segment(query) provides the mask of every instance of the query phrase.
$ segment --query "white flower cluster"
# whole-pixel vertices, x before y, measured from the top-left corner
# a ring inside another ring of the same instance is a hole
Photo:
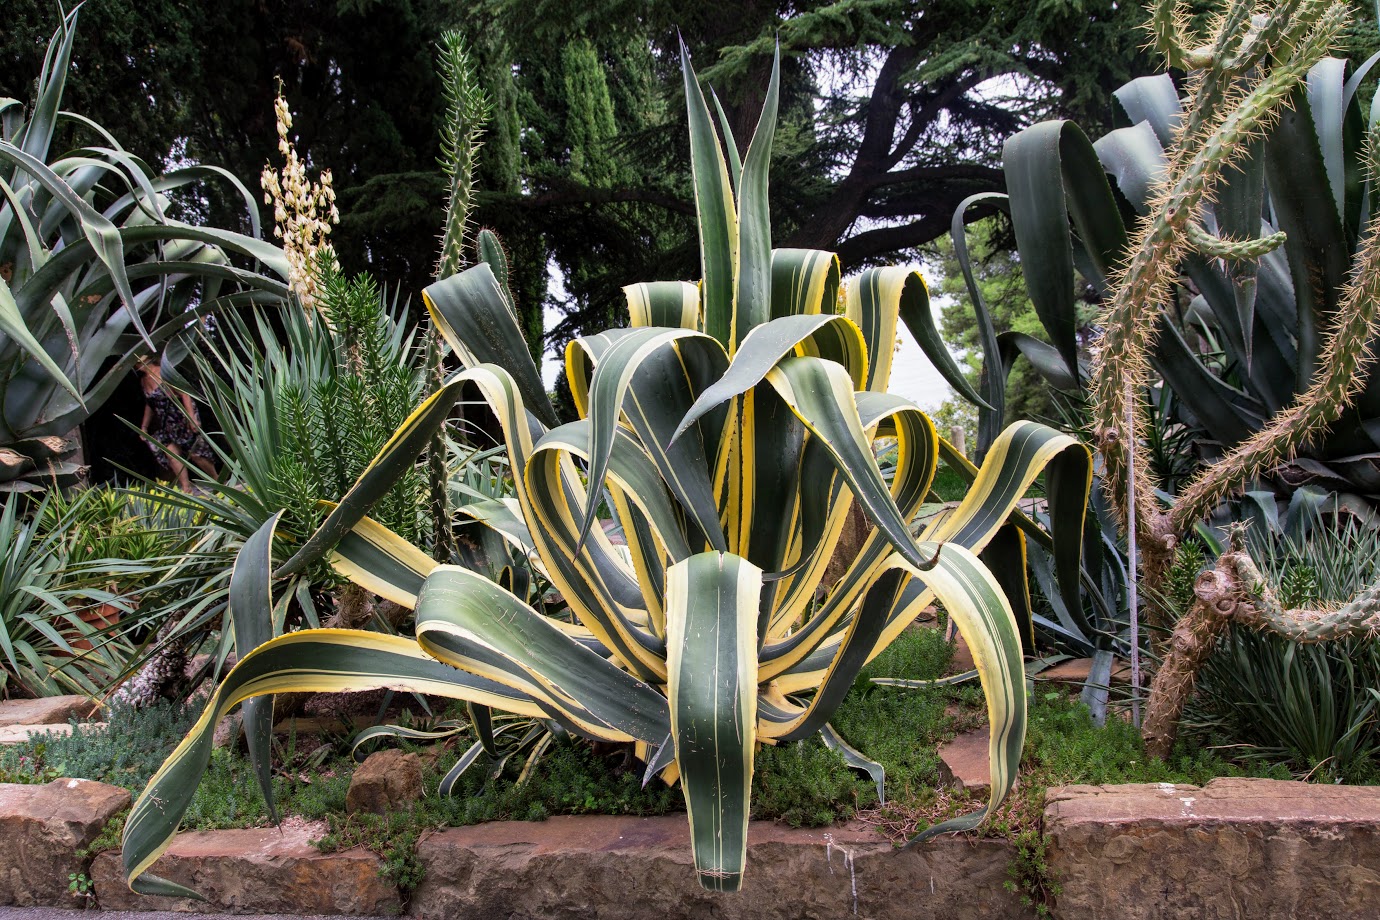
[[[340,222],[330,170],[322,170],[319,183],[314,183],[308,178],[305,166],[289,137],[292,120],[286,99],[280,94],[274,102],[280,150],[286,162],[281,172],[265,166],[261,179],[266,203],[274,207],[275,236],[281,240],[290,268],[290,286],[305,309],[311,311],[315,306],[318,290],[316,265],[319,258],[324,255],[334,260],[334,252],[328,240],[332,225]]]

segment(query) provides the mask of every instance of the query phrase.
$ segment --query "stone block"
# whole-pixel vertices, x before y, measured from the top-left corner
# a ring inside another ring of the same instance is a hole
[[[362,811],[383,814],[408,807],[423,796],[423,788],[421,759],[414,753],[405,753],[396,749],[387,749],[370,754],[353,774],[346,798],[347,813]]]
[[[1134,784],[1119,786],[1073,786],[1050,790],[1046,803],[1045,830],[1049,836],[1048,865],[1061,887],[1055,913],[1062,920],[1153,920],[1165,917],[1187,920],[1287,917],[1293,920],[1331,920],[1380,916],[1380,788],[1310,784],[1257,779],[1217,778],[1206,785]]]
[[[391,915],[402,909],[397,891],[380,876],[381,857],[361,848],[329,854],[321,852],[309,842],[326,834],[325,825],[289,820],[282,827],[180,833],[150,871],[155,875],[198,891],[207,901],[138,895],[124,884],[119,851],[108,851],[96,857],[91,870],[98,902],[103,910],[115,910],[346,915]]]
[[[959,734],[954,740],[941,745],[938,750],[941,780],[954,788],[985,796],[990,790],[990,744],[988,728],[984,728]]]
[[[83,779],[59,779],[43,785],[0,784],[0,852],[0,905],[82,907],[80,900],[69,895],[69,874],[87,872],[90,859],[77,854],[97,838],[107,822],[130,803],[130,794],[122,788]]]
[[[664,920],[713,917],[719,920],[832,920],[854,917],[877,920],[1017,920],[1035,915],[1004,887],[1013,851],[1007,842],[944,837],[900,851],[871,829],[857,824],[820,829],[798,829],[757,821],[750,826],[746,877],[742,893],[716,895],[701,888],[694,874],[685,815],[652,818],[595,816],[554,818],[543,822],[503,822],[434,832],[422,838],[417,851],[426,873],[410,904],[409,914],[427,920],[452,920],[457,917],[562,920]]]
[[[93,717],[100,705],[84,695],[68,695],[35,699],[0,701],[0,726],[60,725],[72,720],[83,721]]]

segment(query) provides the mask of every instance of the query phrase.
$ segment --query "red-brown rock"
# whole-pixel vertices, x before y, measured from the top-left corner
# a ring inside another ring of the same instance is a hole
[[[656,818],[608,817],[557,817],[544,822],[505,822],[433,832],[419,842],[418,856],[427,871],[409,906],[409,914],[427,920],[453,920],[460,917],[559,920],[677,920],[683,918],[726,920],[840,920],[854,917],[881,920],[977,920],[981,918],[1020,920],[1035,915],[1004,887],[1013,852],[1006,842],[945,837],[899,851],[869,828],[858,825],[806,830],[755,821],[750,827],[746,878],[740,894],[715,894],[701,889],[693,870],[687,819],[675,815]]]
[[[989,731],[985,728],[960,734],[952,741],[941,745],[938,750],[941,780],[952,787],[979,795],[986,795],[990,789],[990,748]]]
[[[325,825],[302,823],[275,828],[180,833],[150,872],[199,892],[207,901],[137,895],[124,884],[119,851],[108,851],[97,856],[91,870],[98,901],[103,910],[164,910],[239,913],[382,915],[400,912],[398,892],[381,877],[382,859],[377,855],[361,848],[326,855],[309,842],[326,834]]]
[[[396,749],[386,749],[372,754],[354,771],[346,798],[346,810],[350,813],[364,811],[381,814],[408,807],[423,796],[421,759],[414,753],[405,753]]]
[[[1380,916],[1380,788],[1307,784],[1258,779],[1218,778],[1205,785],[1137,784],[1118,786],[1074,786],[1049,790],[1045,814],[1049,867],[1061,884],[1055,914],[1064,920],[1105,917],[1130,920],[1280,917],[1295,920],[1337,920]]]
[[[0,784],[0,836],[5,842],[0,848],[0,905],[81,907],[80,901],[69,894],[69,873],[86,873],[90,859],[76,854],[97,838],[108,820],[130,803],[130,793],[122,788],[83,779],[59,779],[44,785]]]

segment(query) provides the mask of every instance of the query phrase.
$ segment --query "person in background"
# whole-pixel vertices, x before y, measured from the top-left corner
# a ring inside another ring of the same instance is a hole
[[[199,416],[191,397],[184,393],[170,393],[163,385],[159,359],[140,358],[137,368],[146,404],[140,428],[161,467],[175,478],[180,489],[190,493],[193,489],[186,463],[191,462],[213,479],[216,474],[212,450],[200,430]]]

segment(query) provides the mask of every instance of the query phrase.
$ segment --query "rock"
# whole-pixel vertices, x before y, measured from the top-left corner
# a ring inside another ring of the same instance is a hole
[[[1031,676],[1037,681],[1048,681],[1081,685],[1088,680],[1091,670],[1092,658],[1068,660]],[[1111,683],[1130,683],[1130,663],[1115,658],[1112,666]]]
[[[243,718],[241,712],[237,710],[223,718],[217,725],[213,733],[213,746],[217,748],[228,748],[237,749],[243,736]]]
[[[84,721],[92,717],[99,709],[98,703],[83,695],[68,695],[25,700],[11,700],[0,702],[0,727],[13,726],[52,725],[65,724],[72,720]]]
[[[829,920],[857,917],[866,920],[966,920],[1031,918],[1035,913],[1004,887],[1014,850],[1005,841],[943,837],[900,851],[869,828],[857,824],[821,829],[798,829],[757,821],[750,826],[746,877],[742,894],[715,894],[701,889],[693,871],[687,820],[683,814],[652,818],[594,816],[553,818],[544,822],[503,822],[433,832],[420,840],[417,854],[426,872],[409,905],[409,914],[425,920],[452,920],[456,917],[631,920],[713,917],[717,920]]]
[[[990,745],[988,729],[983,728],[959,734],[953,741],[941,745],[939,749],[941,780],[952,787],[978,795],[986,795],[990,790]]]
[[[70,735],[73,729],[73,724],[12,725],[0,727],[0,745],[7,744],[16,744],[28,742],[32,736],[45,734],[62,735]],[[106,723],[85,723],[82,728],[89,730],[105,728]]]
[[[1054,914],[1067,919],[1115,917],[1119,920],[1150,920],[1163,917],[1206,918],[1286,917],[1296,920],[1334,920],[1374,916],[1380,901],[1380,788],[1310,784],[1258,779],[1218,778],[1203,786],[1156,784],[1113,786],[1073,786],[1050,790],[1046,801],[1045,830],[1049,837],[1048,866],[1062,886]]]
[[[87,872],[90,859],[76,854],[93,842],[112,817],[131,803],[128,790],[84,779],[57,779],[45,785],[0,784],[0,832],[6,844],[0,848],[0,905],[82,907],[81,900],[69,894],[69,874]]]
[[[114,850],[97,855],[90,869],[98,901],[103,910],[163,910],[240,913],[382,915],[399,913],[401,906],[397,891],[381,877],[382,857],[361,848],[330,854],[320,852],[309,842],[326,834],[326,825],[287,821],[282,827],[181,833],[149,872],[198,891],[207,901],[133,894],[124,883],[119,852]]]
[[[954,639],[954,650],[948,673],[953,674],[960,674],[976,669],[976,664],[966,641],[961,634],[957,634]]]
[[[373,753],[355,770],[347,793],[346,808],[348,813],[364,811],[382,814],[407,807],[421,798],[423,793],[421,761],[417,754],[388,749]]]

